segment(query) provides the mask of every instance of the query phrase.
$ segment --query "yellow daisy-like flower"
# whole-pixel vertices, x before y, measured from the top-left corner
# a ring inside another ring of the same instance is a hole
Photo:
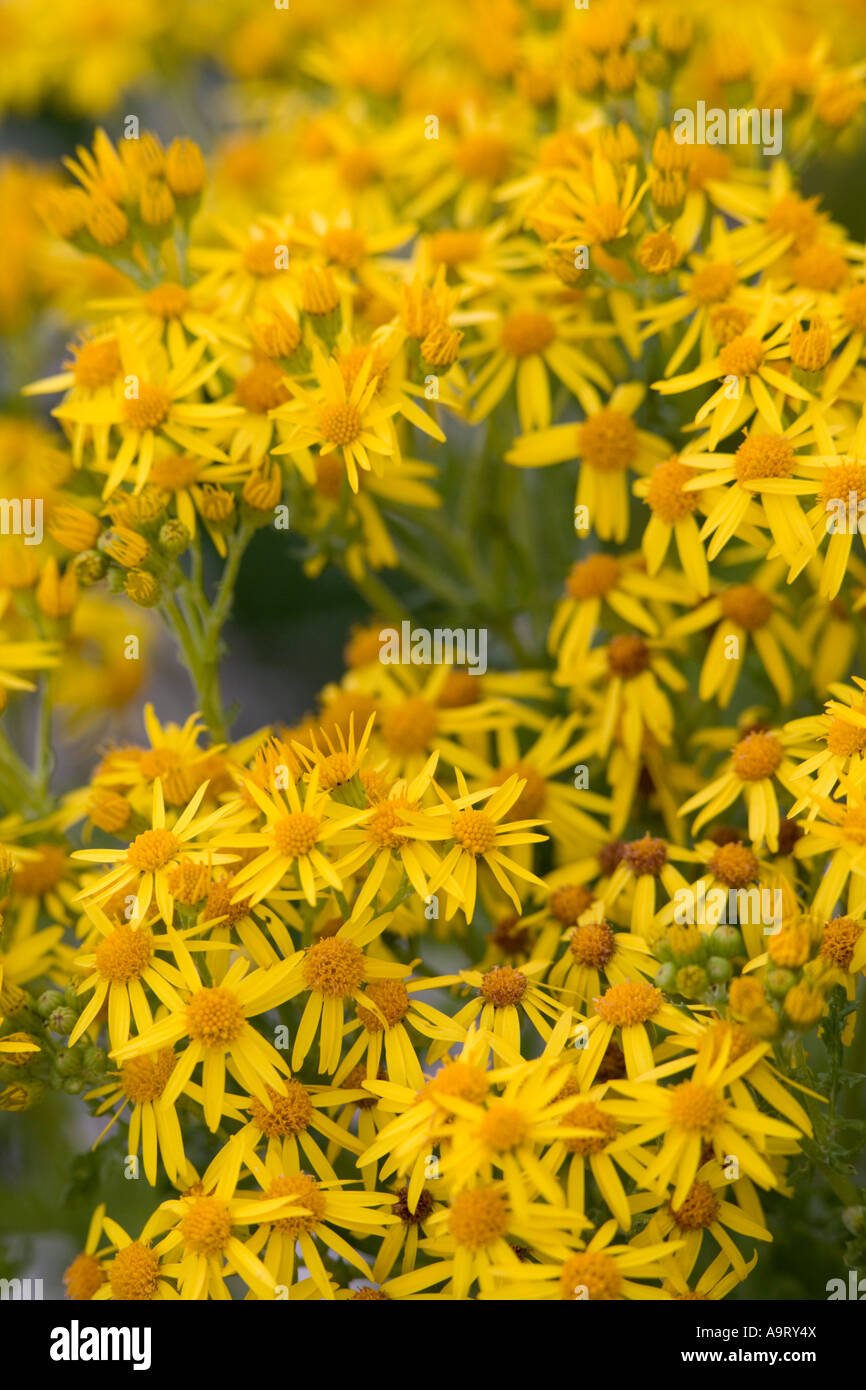
[[[548,985],[562,994],[563,1002],[569,1005],[580,1006],[596,996],[602,988],[602,981],[612,985],[654,975],[658,965],[642,935],[616,929],[591,907],[582,913],[577,922],[563,933],[562,939],[568,943],[567,948],[551,969],[548,978]]]
[[[648,1028],[649,1024],[669,1032],[692,1028],[697,1034],[701,1027],[696,1021],[689,1025],[680,1010],[666,1002],[661,991],[647,981],[627,980],[609,987],[603,995],[593,1000],[594,1014],[586,1024],[586,1044],[577,1063],[577,1078],[582,1086],[589,1087],[593,1082],[615,1033],[620,1041],[628,1076],[634,1079],[652,1070],[654,1065],[653,1051]]]
[[[597,1230],[585,1249],[572,1253],[558,1263],[544,1262],[497,1268],[495,1272],[500,1281],[489,1297],[522,1301],[547,1300],[592,1301],[665,1300],[671,1297],[660,1284],[666,1273],[667,1258],[679,1248],[679,1242],[669,1241],[640,1245],[635,1241],[626,1244],[616,1243],[617,1221],[612,1219]]]
[[[742,671],[751,640],[782,705],[789,705],[793,698],[793,684],[788,662],[803,664],[802,637],[791,621],[788,600],[776,592],[775,566],[770,565],[757,572],[751,582],[725,586],[687,615],[675,619],[667,631],[672,638],[712,628],[712,633],[699,678],[698,695],[702,701],[716,700],[720,709],[726,708],[732,698]]]
[[[630,1199],[631,1210],[637,1215],[659,1208],[636,1240],[636,1244],[653,1243],[675,1236],[683,1241],[676,1255],[682,1269],[690,1273],[701,1253],[705,1233],[713,1239],[740,1279],[746,1279],[748,1266],[731,1233],[753,1240],[768,1242],[772,1240],[771,1233],[737,1204],[725,1199],[725,1192],[729,1184],[722,1169],[714,1159],[700,1168],[683,1202],[678,1204],[665,1197],[637,1194]]]
[[[605,405],[593,388],[586,388],[592,404],[585,408],[585,422],[560,424],[519,436],[506,454],[506,461],[520,467],[543,467],[574,459],[581,461],[575,500],[575,530],[583,536],[593,528],[601,539],[625,542],[629,516],[627,471],[648,472],[653,465],[670,454],[670,446],[659,437],[638,427],[632,418],[644,398],[645,389],[639,382],[618,386]]]
[[[487,867],[498,885],[520,913],[521,905],[510,876],[541,885],[541,880],[512,857],[502,853],[503,848],[545,841],[546,836],[533,833],[528,828],[540,824],[536,819],[509,821],[505,818],[518,801],[526,780],[513,773],[499,788],[492,791],[469,793],[465,778],[459,768],[455,772],[460,796],[455,801],[438,783],[436,788],[450,821],[449,827],[440,832],[441,838],[454,840],[429,887],[434,894],[442,883],[446,885],[446,920],[450,920],[459,906],[469,922],[473,919],[478,883],[479,862]],[[447,889],[449,879],[456,885],[456,893]]]
[[[794,779],[809,779],[800,798],[791,809],[792,818],[805,811],[807,821],[815,818],[819,811],[813,797],[831,797],[843,776],[850,785],[860,787],[866,778],[866,683],[862,678],[853,676],[853,685],[832,684],[829,691],[837,697],[825,703],[825,713],[787,722],[786,731],[802,739],[808,748],[821,741],[825,746],[805,757],[794,774]]]
[[[263,1161],[254,1153],[247,1152],[245,1162],[262,1189],[262,1205],[268,1209],[279,1199],[296,1203],[299,1210],[285,1215],[262,1216],[260,1227],[249,1246],[256,1252],[263,1251],[263,1263],[279,1282],[291,1290],[295,1277],[297,1247],[322,1299],[333,1300],[334,1291],[319,1250],[335,1251],[364,1276],[372,1278],[372,1271],[367,1261],[345,1238],[341,1231],[360,1237],[385,1237],[386,1227],[400,1220],[392,1210],[397,1200],[393,1194],[374,1191],[347,1191],[343,1182],[334,1178],[318,1179],[306,1173],[285,1174],[277,1156],[271,1155]]]
[[[293,401],[272,411],[274,417],[290,426],[286,441],[271,450],[274,455],[290,454],[308,482],[315,483],[315,471],[304,451],[316,445],[322,457],[340,449],[352,492],[359,492],[359,471],[383,473],[382,460],[399,454],[397,439],[391,419],[398,409],[397,401],[385,402],[377,395],[378,380],[373,372],[373,355],[369,353],[349,389],[337,362],[315,349],[313,361],[319,387],[312,392],[293,382]]]
[[[772,303],[768,285],[756,314],[742,332],[725,344],[711,360],[685,375],[653,383],[653,387],[664,396],[691,390],[715,379],[722,379],[722,385],[697,411],[694,422],[698,425],[709,419],[708,448],[714,450],[719,441],[748,422],[756,412],[771,431],[781,434],[783,427],[780,409],[770,391],[782,401],[811,402],[812,394],[772,364],[788,358],[791,327],[799,315],[796,311],[771,329]]]
[[[207,790],[207,783],[203,783],[169,829],[167,822],[161,778],[154,779],[150,828],[140,832],[124,850],[102,849],[75,851],[72,857],[88,863],[114,865],[105,874],[77,895],[75,901],[91,901],[99,905],[129,889],[131,901],[127,903],[129,925],[135,927],[143,921],[154,899],[165,924],[170,925],[173,920],[174,900],[168,885],[168,877],[182,856],[200,862],[220,864],[230,862],[234,856],[216,853],[209,843],[207,848],[195,842],[202,836],[208,837],[213,828],[237,810],[237,806],[228,803],[203,816],[196,815]]]
[[[235,959],[218,987],[204,982],[180,936],[171,927],[167,930],[174,943],[175,957],[184,982],[182,991],[165,982],[162,990],[170,1001],[168,1014],[147,1027],[122,1046],[114,1048],[111,1055],[121,1063],[187,1039],[187,1046],[177,1060],[159,1099],[164,1107],[173,1105],[185,1089],[196,1067],[201,1063],[205,1121],[212,1133],[218,1128],[224,1108],[227,1062],[236,1072],[245,1086],[267,1107],[271,1105],[268,1088],[278,1089],[288,1068],[285,1058],[248,1021],[290,998],[292,979],[298,959],[296,955],[265,971],[259,968],[250,971],[246,959]]]
[[[372,813],[370,807],[343,806],[319,788],[320,769],[315,766],[303,790],[286,765],[277,769],[276,789],[269,794],[247,778],[243,784],[258,811],[265,815],[265,827],[258,832],[229,831],[216,842],[234,848],[261,851],[234,875],[234,903],[247,898],[251,904],[261,902],[288,874],[292,877],[294,889],[313,907],[323,887],[342,891],[343,863],[327,858],[323,848],[349,827],[368,819]]]
[[[786,731],[757,729],[747,733],[734,744],[727,770],[707,784],[680,807],[680,816],[699,811],[693,823],[693,834],[743,796],[748,812],[748,833],[753,845],[767,844],[774,853],[778,849],[780,817],[775,782],[779,781],[794,798],[799,790],[793,780],[795,766],[788,751],[795,740]]]
[[[652,638],[660,635],[659,621],[667,618],[673,605],[687,604],[692,597],[679,576],[669,571],[651,578],[639,556],[616,557],[601,551],[573,564],[565,580],[565,598],[558,603],[550,628],[548,640],[549,650],[556,655],[561,670],[575,672],[581,669],[590,649],[596,630],[601,626],[609,627],[617,619]]]
[[[95,1143],[96,1147],[130,1105],[126,1154],[136,1160],[140,1149],[145,1177],[152,1186],[156,1184],[160,1157],[169,1180],[176,1183],[186,1168],[182,1129],[174,1105],[163,1103],[162,1097],[177,1060],[172,1047],[166,1047],[152,1053],[138,1056],[122,1064],[114,1079],[87,1092],[87,1099],[99,1102],[94,1113],[99,1117],[113,1107],[117,1108]],[[185,1092],[202,1104],[201,1089],[188,1082]]]
[[[258,1299],[275,1298],[277,1279],[253,1250],[253,1239],[246,1229],[264,1222],[305,1218],[310,1212],[294,1192],[276,1193],[262,1201],[261,1194],[237,1188],[244,1153],[237,1135],[229,1141],[230,1154],[219,1163],[215,1159],[200,1181],[180,1197],[163,1202],[145,1224],[140,1239],[160,1258],[170,1254],[172,1274],[176,1277],[180,1299],[192,1301],[231,1297],[225,1282],[226,1274],[237,1274]]]
[[[106,1237],[111,1241],[114,1251],[113,1257],[104,1256],[105,1280],[93,1296],[93,1301],[173,1301],[179,1298],[175,1285],[166,1277],[165,1266],[167,1262],[152,1247],[149,1241],[132,1238],[119,1223],[103,1215],[102,1228]]]
[[[709,590],[709,572],[698,526],[694,514],[701,502],[700,493],[687,491],[686,486],[695,476],[687,459],[674,455],[656,465],[648,477],[638,479],[634,485],[634,493],[643,500],[652,513],[645,527],[641,544],[648,577],[656,577],[664,563],[673,538],[684,573],[698,595],[706,595]],[[633,626],[642,627],[633,617],[629,619]]]
[[[227,463],[227,456],[207,439],[207,431],[242,412],[240,407],[215,401],[200,402],[192,398],[218,374],[223,360],[217,357],[202,364],[208,345],[205,339],[191,344],[179,362],[170,366],[162,350],[152,350],[129,337],[119,338],[124,380],[107,399],[63,403],[51,412],[61,421],[76,425],[111,427],[120,434],[120,445],[114,458],[107,467],[108,474],[102,497],[109,497],[134,470],[136,492],[140,491],[148,481],[158,439],[168,440],[185,451]],[[98,463],[107,464],[108,434],[93,433]]]
[[[626,1098],[612,1103],[613,1113],[636,1126],[611,1145],[610,1153],[626,1149],[636,1142],[644,1144],[658,1138],[662,1140],[656,1156],[651,1159],[642,1181],[650,1188],[673,1186],[672,1204],[681,1207],[699,1171],[704,1145],[711,1144],[715,1157],[722,1163],[726,1154],[736,1153],[741,1170],[762,1188],[778,1188],[779,1178],[767,1160],[767,1142],[769,1138],[796,1139],[798,1130],[738,1101],[729,1091],[732,1083],[747,1071],[760,1053],[749,1051],[732,1063],[730,1039],[726,1038],[714,1054],[709,1048],[701,1051],[688,1079],[666,1088],[653,1080],[613,1080],[610,1087]]]

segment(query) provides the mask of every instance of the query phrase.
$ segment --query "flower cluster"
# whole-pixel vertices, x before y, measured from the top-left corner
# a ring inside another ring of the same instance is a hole
[[[10,61],[0,101],[17,112],[57,101],[97,117],[168,49],[188,83],[207,50],[244,124],[230,136],[164,138],[129,117],[51,170],[5,166],[11,251],[0,271],[0,321],[19,398],[0,423],[0,1109],[24,1112],[62,1090],[100,1120],[97,1143],[154,1190],[150,1217],[128,1229],[102,1204],[65,1279],[70,1299],[719,1299],[746,1281],[815,1154],[850,1211],[866,1207],[852,1167],[864,1135],[849,1101],[866,1066],[866,690],[862,612],[866,596],[866,262],[863,247],[799,181],[809,159],[855,151],[864,131],[866,66],[842,61],[858,17],[840,2],[814,23],[785,0],[764,6],[492,0],[442,5],[437,43],[401,5],[286,7],[127,4],[92,44],[76,5],[58,4],[47,21],[82,58],[64,64],[14,1],[0,15]],[[315,709],[237,736],[218,669],[239,572],[268,529],[287,541],[285,574],[337,572],[367,604]],[[139,696],[158,632],[171,633],[195,691],[195,712],[181,725],[144,706],[144,734],[104,743],[84,786],[53,786],[53,710],[84,733]],[[384,647],[417,616],[454,634],[483,633],[491,664],[402,652],[387,661]],[[696,103],[742,115],[715,144],[681,138]],[[782,121],[779,153],[747,140],[749,111]],[[31,348],[57,331],[73,339],[49,364]],[[29,720],[37,736],[33,764],[19,750]]]

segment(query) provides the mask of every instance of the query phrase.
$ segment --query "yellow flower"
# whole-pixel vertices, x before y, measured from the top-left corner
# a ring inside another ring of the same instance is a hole
[[[605,406],[592,387],[586,389],[585,421],[580,424],[559,424],[520,436],[506,455],[506,462],[522,467],[541,467],[579,458],[581,464],[575,500],[575,529],[583,535],[594,529],[602,540],[625,541],[628,530],[627,470],[645,472],[670,453],[669,446],[657,436],[636,426],[632,418],[644,397],[644,386],[634,382],[616,388]]]
[[[166,823],[165,805],[161,779],[156,777],[153,787],[151,826],[139,834],[122,850],[101,849],[75,851],[73,858],[93,864],[115,865],[90,887],[78,895],[77,901],[91,901],[99,905],[130,888],[132,898],[128,920],[132,928],[142,923],[154,899],[166,925],[172,924],[174,902],[168,886],[168,876],[182,855],[216,864],[229,862],[234,856],[215,853],[211,844],[207,848],[194,842],[209,832],[228,815],[237,812],[237,806],[228,803],[204,816],[196,815],[207,790],[207,783],[202,784],[170,827]]]

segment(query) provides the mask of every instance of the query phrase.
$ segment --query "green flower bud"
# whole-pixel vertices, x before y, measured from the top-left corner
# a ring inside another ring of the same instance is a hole
[[[708,984],[708,977],[704,968],[698,965],[687,965],[679,969],[676,973],[676,990],[686,998],[697,998],[705,992]]]
[[[82,1056],[82,1067],[88,1073],[97,1077],[102,1076],[108,1068],[108,1057],[105,1051],[93,1045],[88,1045],[84,1050]]]
[[[77,1076],[65,1077],[61,1088],[68,1094],[73,1095],[81,1094],[85,1089],[87,1083],[81,1078]]]
[[[47,1025],[50,1031],[63,1036],[68,1036],[76,1025],[78,1014],[70,1008],[60,1007],[54,1010],[47,1020]]]
[[[713,983],[724,983],[732,977],[733,969],[730,961],[721,956],[714,955],[709,957],[706,963],[706,969],[709,980]]]
[[[80,584],[85,587],[96,584],[104,578],[108,568],[107,558],[100,552],[94,549],[88,549],[75,556],[70,564]]]
[[[729,960],[739,956],[745,956],[746,952],[742,934],[735,925],[718,925],[709,938],[709,945],[713,955],[723,957]]]
[[[64,1005],[64,995],[59,991],[55,989],[47,989],[38,998],[36,1007],[40,1015],[45,1018]]]
[[[676,968],[672,962],[665,962],[656,973],[654,979],[654,984],[658,989],[669,993],[674,991],[677,972]]]
[[[768,971],[764,981],[767,992],[774,997],[782,999],[797,980],[797,975],[789,969],[779,967]]]
[[[81,1054],[75,1049],[62,1049],[56,1053],[55,1066],[58,1073],[65,1077],[76,1075],[81,1071]]]
[[[158,547],[171,556],[177,556],[185,552],[191,541],[190,531],[184,523],[178,520],[168,520],[161,526],[158,537]]]

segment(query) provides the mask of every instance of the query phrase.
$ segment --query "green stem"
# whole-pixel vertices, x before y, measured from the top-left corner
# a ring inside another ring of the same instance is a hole
[[[175,578],[178,597],[173,594],[163,600],[162,607],[166,620],[181,648],[196,692],[200,711],[215,743],[222,743],[227,738],[230,720],[222,700],[219,666],[222,649],[222,629],[230,611],[241,560],[256,528],[243,521],[228,541],[226,560],[213,603],[208,604],[201,582],[201,568],[194,555],[190,576],[185,575],[179,567]]]
[[[34,777],[39,796],[47,800],[50,795],[50,785],[53,757],[51,738],[52,726],[52,693],[50,675],[45,675],[40,682],[34,766]]]
[[[853,1074],[866,1075],[866,1007],[866,991],[861,985],[856,1031],[850,1048],[845,1059],[846,1070]],[[862,1113],[862,1081],[860,1086],[849,1086],[844,1097],[842,1109],[846,1118],[858,1118]]]

